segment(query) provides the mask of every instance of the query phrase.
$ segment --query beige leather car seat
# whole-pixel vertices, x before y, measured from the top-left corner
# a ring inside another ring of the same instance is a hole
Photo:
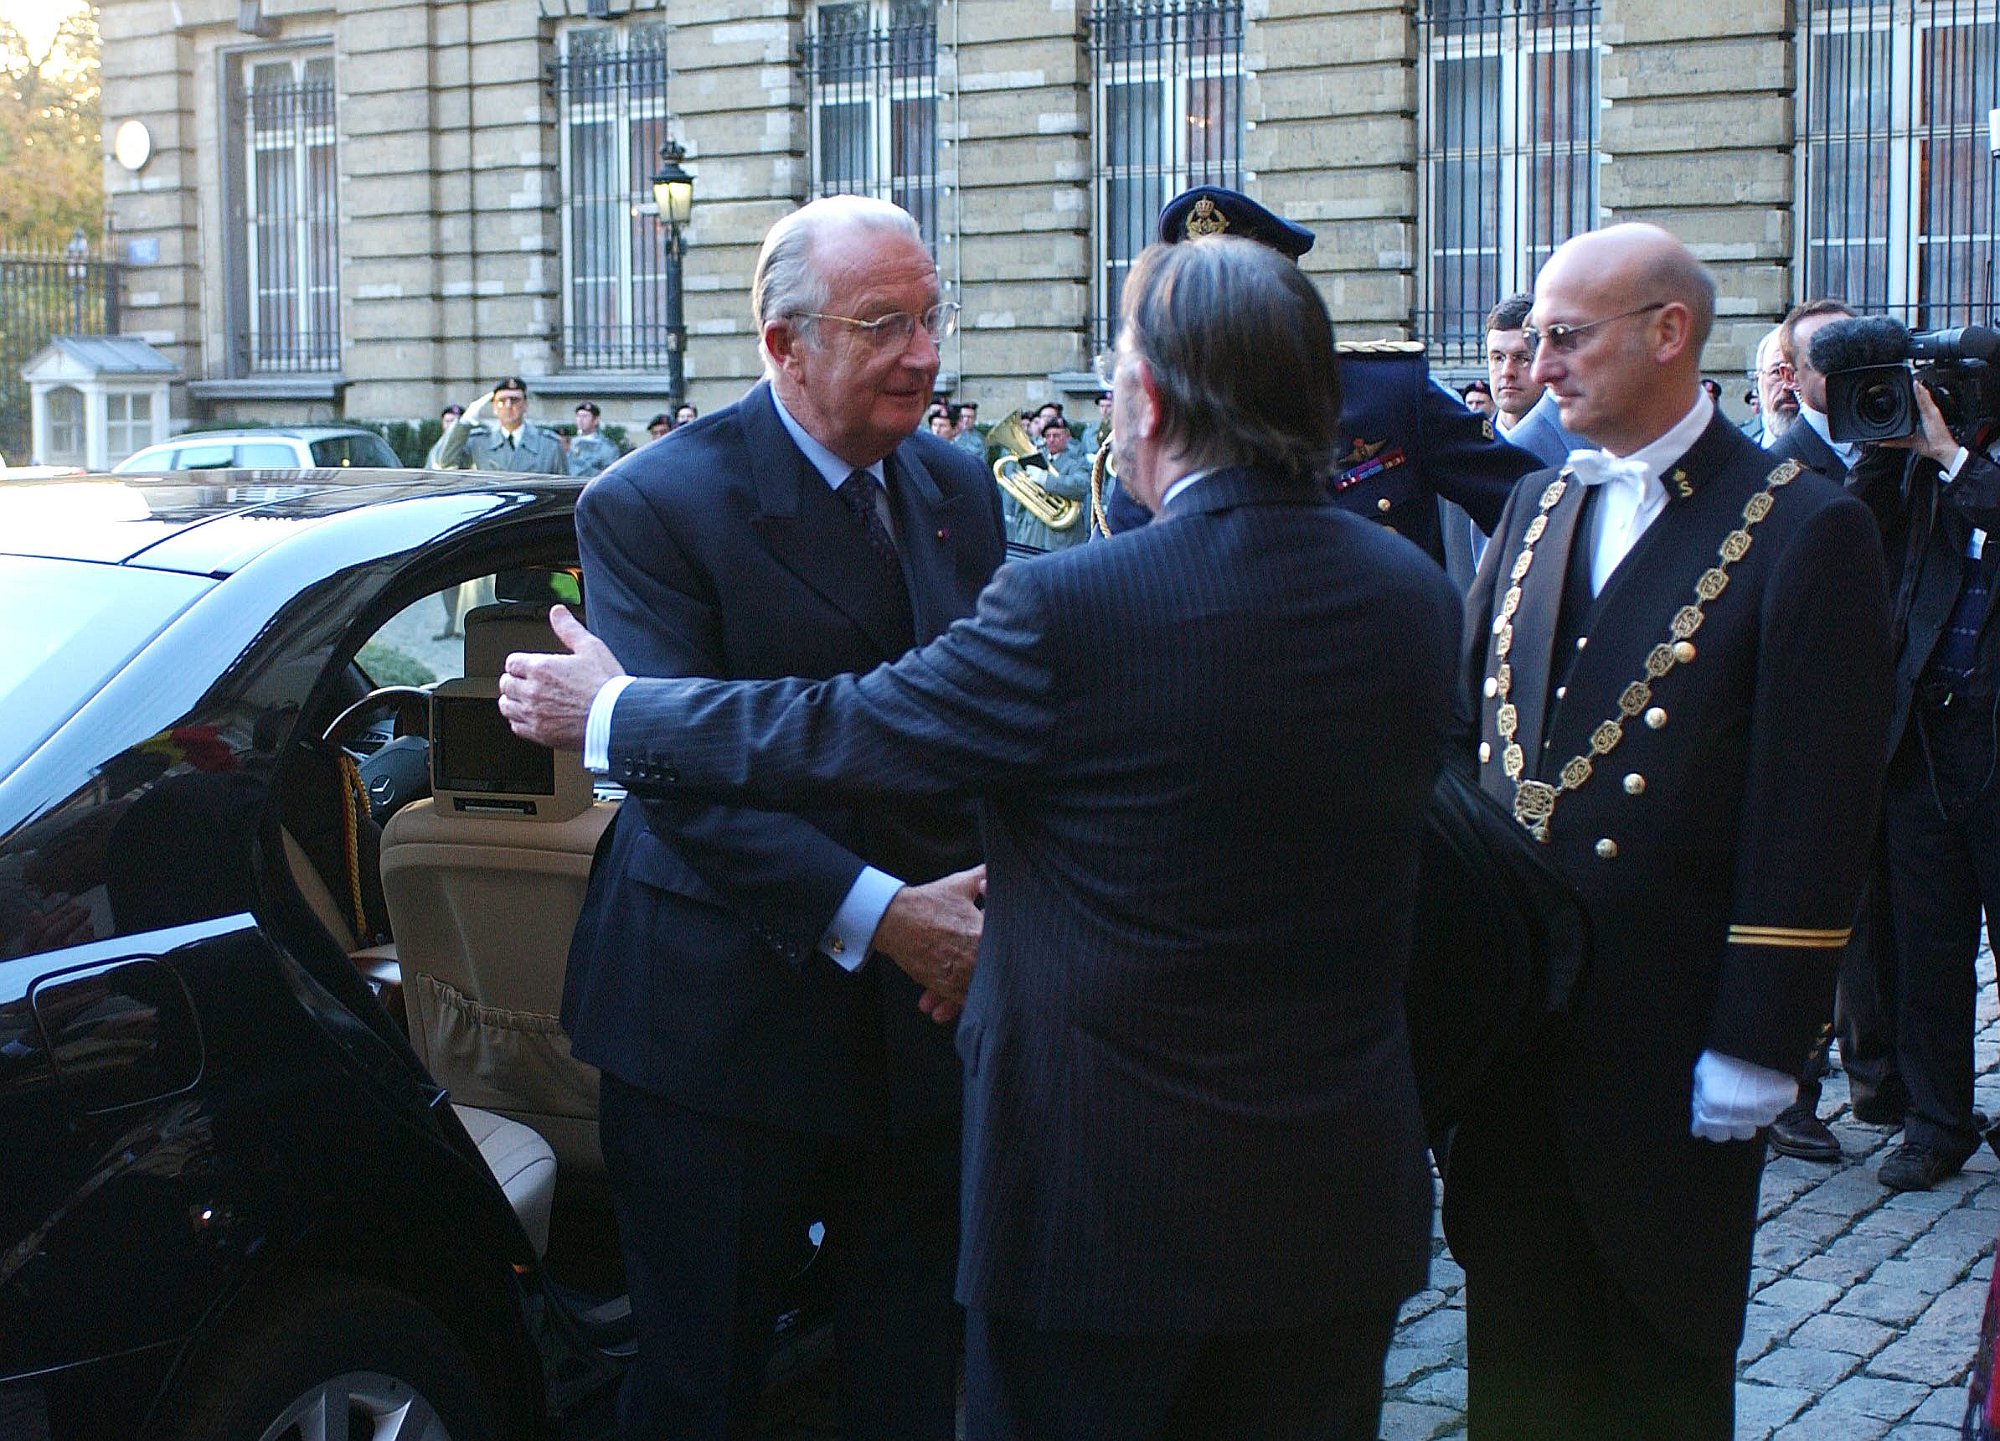
[[[616,803],[594,800],[577,754],[557,753],[558,792],[573,799],[561,806],[539,796],[532,810],[460,804],[463,795],[445,792],[398,809],[384,830],[381,852],[383,886],[399,956],[412,1046],[454,1101],[520,1121],[547,1139],[566,1178],[602,1181],[603,1167],[597,1128],[597,1072],[572,1058],[557,1019],[567,954],[597,843],[616,812]],[[542,607],[503,603],[478,608],[466,615],[467,678],[497,677],[508,650],[559,650]]]

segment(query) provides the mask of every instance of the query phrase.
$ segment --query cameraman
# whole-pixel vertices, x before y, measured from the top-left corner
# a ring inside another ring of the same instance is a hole
[[[1882,529],[1893,600],[1893,633],[1898,645],[1884,824],[1896,956],[1895,975],[1882,978],[1895,1019],[1897,1071],[1908,1095],[1902,1145],[1880,1166],[1879,1180],[1894,1190],[1927,1190],[1958,1171],[1979,1145],[1986,1120],[1973,1110],[1973,1041],[1977,987],[1974,968],[1983,912],[2000,915],[2000,791],[1995,790],[1996,708],[2000,708],[2000,641],[1990,623],[2000,544],[1988,544],[1989,533],[2000,527],[2000,468],[1980,446],[1994,428],[1982,419],[1970,450],[1954,436],[1927,387],[1914,388],[1919,427],[1912,436],[1863,447],[1848,487],[1872,508]]]

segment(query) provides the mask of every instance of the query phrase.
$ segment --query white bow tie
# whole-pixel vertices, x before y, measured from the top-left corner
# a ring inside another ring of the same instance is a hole
[[[1567,458],[1566,466],[1579,482],[1586,486],[1623,482],[1642,490],[1651,473],[1644,463],[1629,459],[1615,457],[1600,449],[1571,450]]]

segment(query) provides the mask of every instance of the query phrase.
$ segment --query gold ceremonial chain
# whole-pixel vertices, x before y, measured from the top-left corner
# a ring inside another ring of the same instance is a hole
[[[1101,536],[1109,537],[1112,532],[1103,498],[1104,482],[1108,478],[1115,480],[1116,472],[1112,462],[1112,430],[1108,417],[1103,427],[1099,445],[1093,457],[1090,479],[1090,511]]]
[[[1514,817],[1540,842],[1546,843],[1557,797],[1584,785],[1594,771],[1593,757],[1607,757],[1623,738],[1625,724],[1645,712],[1653,697],[1652,686],[1679,664],[1691,663],[1697,654],[1691,639],[1705,619],[1703,607],[1718,598],[1728,585],[1728,568],[1749,553],[1752,529],[1771,512],[1775,492],[1795,479],[1802,467],[1790,459],[1769,473],[1765,489],[1745,502],[1742,526],[1728,533],[1718,549],[1720,563],[1702,573],[1695,585],[1696,601],[1677,610],[1669,624],[1670,639],[1652,648],[1645,663],[1646,677],[1629,684],[1619,695],[1617,715],[1604,721],[1589,735],[1589,753],[1574,756],[1560,769],[1558,785],[1524,778],[1525,756],[1517,739],[1518,711],[1510,699],[1512,675],[1508,658],[1513,642],[1513,617],[1521,601],[1521,583],[1535,560],[1535,546],[1547,529],[1548,514],[1567,491],[1567,467],[1544,491],[1539,502],[1540,514],[1530,521],[1511,571],[1511,582],[1493,626],[1498,664],[1495,677],[1497,699],[1496,732],[1505,743],[1502,770],[1515,785]]]

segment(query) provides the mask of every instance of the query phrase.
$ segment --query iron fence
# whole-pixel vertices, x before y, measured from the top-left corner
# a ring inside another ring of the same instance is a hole
[[[1087,20],[1092,75],[1095,197],[1093,349],[1104,350],[1113,342],[1122,286],[1134,258],[1157,237],[1157,216],[1171,196],[1198,183],[1241,188],[1243,122],[1240,67],[1244,29],[1242,0],[1096,0]]]
[[[810,100],[814,195],[852,193],[887,199],[914,216],[934,253],[940,234],[937,19],[932,0],[848,0],[816,5],[802,55]]]
[[[1596,225],[1598,205],[1599,75],[1597,0],[1418,0],[1420,93],[1419,222],[1421,234],[1417,332],[1443,361],[1466,363],[1483,357],[1483,316],[1506,295],[1531,288],[1536,269],[1557,244]]]
[[[2000,234],[1988,116],[2000,101],[2000,17],[1989,0],[1800,0],[1799,281],[1802,296],[1832,295],[1864,311],[1894,314],[1920,329],[1995,321],[1995,235]]]
[[[61,249],[0,251],[0,452],[16,463],[26,463],[32,446],[29,386],[21,375],[22,367],[56,335],[115,335],[119,326],[121,268],[114,260],[94,255],[73,255]]]

